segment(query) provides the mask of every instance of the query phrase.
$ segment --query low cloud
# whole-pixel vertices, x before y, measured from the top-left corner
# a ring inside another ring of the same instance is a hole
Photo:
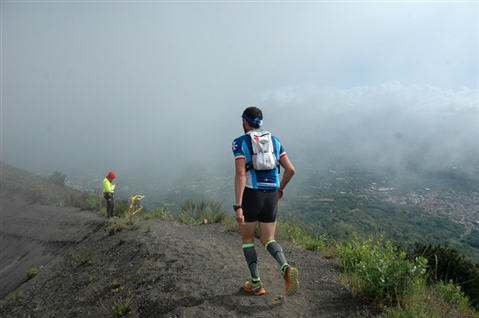
[[[267,113],[265,122],[270,125],[284,143],[299,153],[313,154],[319,163],[332,163],[338,160],[375,165],[403,166],[416,162],[425,162],[443,165],[477,164],[479,155],[478,114],[478,93],[476,89],[462,88],[455,91],[443,90],[428,85],[403,86],[398,80],[376,86],[364,86],[343,90],[332,87],[317,87],[310,83],[295,87],[288,87],[264,93],[262,97],[262,104]],[[274,119],[268,121],[268,115]]]

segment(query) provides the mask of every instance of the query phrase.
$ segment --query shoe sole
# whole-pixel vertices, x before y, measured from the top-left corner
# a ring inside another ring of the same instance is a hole
[[[289,267],[287,274],[286,284],[288,285],[288,280],[289,282],[289,287],[288,287],[286,292],[287,296],[291,296],[297,293],[299,289],[299,283],[298,278],[299,274],[297,269],[293,267]]]
[[[265,290],[258,292],[250,290],[243,289],[246,291],[246,292],[254,294],[255,296],[259,296],[265,294],[266,292]]]
[[[245,285],[243,288],[246,292],[254,294],[255,296],[259,296],[265,294],[266,292],[264,288],[261,289],[257,291],[251,289],[247,289],[247,288]]]

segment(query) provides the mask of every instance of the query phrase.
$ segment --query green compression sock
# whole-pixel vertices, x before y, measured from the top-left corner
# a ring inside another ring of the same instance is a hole
[[[275,240],[270,240],[265,246],[266,248],[272,256],[276,259],[278,263],[281,267],[283,270],[284,265],[288,263],[281,247]]]

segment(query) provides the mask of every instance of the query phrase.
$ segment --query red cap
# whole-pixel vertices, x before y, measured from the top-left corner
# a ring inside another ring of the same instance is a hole
[[[109,173],[106,178],[110,181],[113,181],[111,180],[116,179],[116,174],[113,172],[109,172]]]

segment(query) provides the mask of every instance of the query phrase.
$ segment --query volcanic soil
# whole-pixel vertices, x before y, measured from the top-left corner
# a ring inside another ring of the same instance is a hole
[[[242,251],[239,232],[229,232],[222,224],[206,224],[190,226],[177,222],[158,219],[135,220],[133,225],[122,226],[126,220],[108,221],[91,212],[71,207],[55,208],[1,199],[1,233],[0,275],[3,304],[0,309],[0,317],[119,317],[266,317],[375,317],[381,313],[379,309],[354,297],[349,290],[339,283],[340,265],[336,259],[326,259],[321,253],[306,250],[279,240],[290,263],[298,268],[300,276],[300,291],[290,298],[285,295],[284,284],[278,264],[260,244],[256,242],[260,271],[266,294],[258,297],[247,293],[241,288],[250,275]],[[38,269],[38,275],[27,279],[26,271],[32,268]]]

